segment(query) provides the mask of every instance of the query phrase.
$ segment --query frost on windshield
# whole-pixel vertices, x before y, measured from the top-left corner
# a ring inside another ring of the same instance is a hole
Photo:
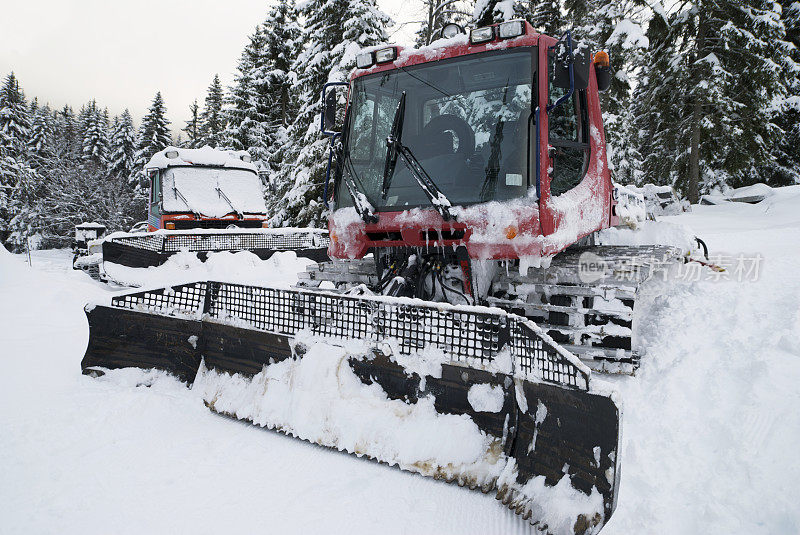
[[[217,168],[177,167],[164,170],[163,183],[163,206],[165,212],[194,212],[209,217],[220,217],[233,213],[250,213],[265,214],[266,210],[260,179],[255,173],[242,169]]]

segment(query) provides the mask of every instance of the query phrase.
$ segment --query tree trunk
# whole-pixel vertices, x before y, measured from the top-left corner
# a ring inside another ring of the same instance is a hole
[[[702,59],[705,42],[706,27],[703,12],[699,13],[695,56],[691,66],[693,73],[692,79],[693,89],[693,100],[691,124],[691,139],[689,165],[688,197],[691,204],[699,203],[699,171],[700,149],[700,139],[702,116],[703,96],[697,87],[702,80],[702,70],[697,61]]]

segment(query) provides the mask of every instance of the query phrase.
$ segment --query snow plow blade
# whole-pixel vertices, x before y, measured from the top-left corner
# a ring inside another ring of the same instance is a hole
[[[322,229],[272,228],[270,229],[231,229],[207,230],[199,229],[184,231],[159,231],[152,233],[119,234],[108,237],[102,244],[103,262],[136,268],[144,268],[163,264],[171,256],[183,250],[196,253],[203,262],[209,253],[226,251],[235,252],[247,250],[266,260],[276,252],[293,251],[300,257],[306,257],[318,262],[328,260],[327,249],[329,242],[327,231]]]
[[[133,292],[113,297],[110,305],[86,306],[91,338],[81,366],[85,374],[126,367],[166,369],[188,383],[213,411],[333,448],[368,457],[406,470],[489,492],[544,533],[563,534],[597,533],[614,512],[619,476],[620,411],[611,394],[592,390],[591,372],[531,322],[497,309],[433,304],[415,300],[269,288],[205,281],[154,290]]]

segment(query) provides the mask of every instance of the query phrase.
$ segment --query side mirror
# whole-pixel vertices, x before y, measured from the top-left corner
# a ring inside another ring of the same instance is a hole
[[[145,188],[149,188],[150,182],[149,178],[147,176],[143,175],[139,177],[139,186],[144,189]]]
[[[336,88],[348,87],[347,82],[332,82],[324,85],[322,92],[322,103],[323,107],[321,115],[321,130],[324,136],[332,136],[339,133],[339,129],[337,125],[338,100],[339,96]]]
[[[588,87],[591,54],[588,47],[583,43],[574,42],[571,37],[571,32],[566,32],[562,38],[552,47],[550,53],[553,59],[550,73],[552,86],[566,89],[583,90]],[[572,67],[573,75],[573,84],[570,83],[570,67]]]
[[[594,54],[594,63],[598,89],[601,93],[609,88],[611,83],[610,62],[608,54],[604,51],[600,51]]]

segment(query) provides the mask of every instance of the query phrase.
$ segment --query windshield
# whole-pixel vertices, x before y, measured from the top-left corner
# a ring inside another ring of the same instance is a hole
[[[530,47],[516,51],[490,52],[362,77],[353,82],[350,113],[344,149],[353,164],[343,166],[343,172],[351,175],[355,184],[377,210],[401,210],[418,206],[430,206],[427,198],[402,160],[398,160],[385,198],[381,195],[386,151],[386,141],[402,93],[406,92],[405,120],[403,126],[402,143],[408,147],[439,188],[455,206],[525,196],[528,185],[528,123],[531,113],[533,56]],[[336,192],[337,207],[352,206],[352,201],[341,179]]]
[[[260,179],[256,173],[244,169],[225,168],[172,167],[163,172],[163,207],[165,212],[194,212],[209,217],[220,217],[233,212],[265,214],[266,210]],[[217,191],[218,186],[224,196]]]

